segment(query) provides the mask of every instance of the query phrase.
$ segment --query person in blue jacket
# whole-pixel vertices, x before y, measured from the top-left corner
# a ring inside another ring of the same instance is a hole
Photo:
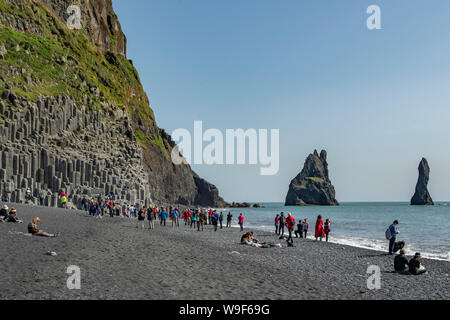
[[[160,214],[160,218],[161,220],[160,224],[166,226],[167,215],[168,215],[165,209],[163,209]]]
[[[214,227],[214,231],[217,232],[219,219],[219,215],[216,210],[215,212],[214,210],[212,217],[211,216],[212,223]]]
[[[399,233],[398,227],[399,223],[396,219],[390,227],[389,227],[391,238],[389,241],[389,255],[393,255],[395,245],[397,236]]]

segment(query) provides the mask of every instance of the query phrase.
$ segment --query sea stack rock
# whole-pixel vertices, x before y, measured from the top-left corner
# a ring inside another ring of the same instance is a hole
[[[429,193],[427,188],[429,180],[430,170],[427,160],[423,158],[419,165],[419,176],[417,184],[415,193],[411,201],[411,205],[435,205]]]
[[[305,162],[304,168],[298,176],[292,180],[286,199],[285,206],[306,206],[310,205],[333,206],[338,206],[339,204],[335,197],[335,189],[329,178],[327,158],[327,152],[322,149],[320,157],[316,149],[314,153],[309,155]]]

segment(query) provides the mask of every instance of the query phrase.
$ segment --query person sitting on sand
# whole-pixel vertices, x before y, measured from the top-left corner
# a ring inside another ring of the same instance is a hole
[[[253,242],[254,237],[254,233],[252,232],[248,232],[242,236],[241,239],[241,243],[248,243]]]
[[[17,214],[17,210],[13,208],[12,209],[7,219],[7,222],[14,223],[23,223],[23,221],[18,218]]]
[[[242,236],[241,239],[241,244],[245,245],[249,245],[253,247],[257,247],[260,248],[264,246],[264,244],[260,244],[258,240],[254,237],[254,233],[252,232],[248,232]],[[268,247],[270,247],[269,245]]]
[[[56,237],[60,234],[50,234],[43,231],[38,228],[38,223],[40,222],[40,218],[39,217],[35,217],[37,218],[32,219],[28,226],[28,232],[34,236],[49,237]]]
[[[401,249],[400,252],[400,254],[395,257],[394,262],[394,268],[396,272],[401,273],[408,273],[409,265],[408,259],[407,259],[406,255],[406,251],[405,249]]]
[[[423,266],[422,266],[420,261],[421,257],[421,255],[420,253],[416,253],[414,257],[409,261],[409,272],[413,275],[419,275],[427,273],[427,269]]]
[[[7,220],[8,214],[8,209],[9,209],[7,205],[4,205],[2,209],[0,211],[0,222],[5,222]]]

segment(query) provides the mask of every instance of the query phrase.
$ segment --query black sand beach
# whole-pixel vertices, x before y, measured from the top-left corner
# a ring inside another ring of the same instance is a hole
[[[147,300],[256,299],[430,299],[450,299],[449,283],[450,262],[423,259],[423,264],[431,271],[426,276],[406,276],[393,273],[393,258],[378,252],[341,245],[296,240],[294,248],[260,249],[239,245],[241,233],[238,229],[224,229],[215,233],[209,225],[203,233],[186,228],[183,222],[178,230],[157,225],[156,230],[136,229],[136,221],[119,218],[93,219],[83,212],[15,205],[20,217],[24,219],[24,224],[0,223],[0,268],[4,271],[0,280],[0,299],[130,299]],[[40,228],[52,233],[61,232],[60,238],[40,238],[27,235],[27,224],[35,216],[41,217]],[[371,290],[367,289],[367,267],[374,264],[381,268],[381,290]],[[66,286],[68,275],[65,270],[72,265],[81,267],[81,290],[69,290]],[[279,242],[272,233],[256,233],[260,241]],[[58,253],[55,257],[47,255],[48,250]]]

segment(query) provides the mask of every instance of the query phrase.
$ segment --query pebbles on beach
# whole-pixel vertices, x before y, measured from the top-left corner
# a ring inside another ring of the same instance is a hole
[[[264,249],[240,245],[239,241],[242,234],[238,229],[225,229],[214,232],[208,225],[203,233],[186,227],[181,223],[180,228],[162,227],[156,222],[156,230],[136,230],[134,220],[119,218],[92,219],[81,211],[67,216],[63,210],[40,207],[29,207],[17,205],[18,215],[27,222],[37,215],[41,218],[40,227],[49,233],[62,232],[58,239],[21,236],[18,232],[26,233],[27,224],[0,223],[0,241],[9,245],[0,247],[0,268],[15,271],[5,273],[0,284],[0,299],[187,299],[191,300],[212,299],[216,300],[229,299],[398,299],[449,299],[450,262],[424,259],[423,263],[430,271],[428,275],[416,277],[393,274],[393,258],[382,253],[354,247],[296,239],[294,248],[276,248]],[[381,268],[381,290],[371,290],[367,289],[368,268],[371,264]],[[80,268],[81,290],[70,290],[66,288],[68,266],[76,266]],[[273,234],[257,232],[256,236],[260,241],[282,243]],[[52,260],[42,258],[42,252],[57,252],[59,258]]]

